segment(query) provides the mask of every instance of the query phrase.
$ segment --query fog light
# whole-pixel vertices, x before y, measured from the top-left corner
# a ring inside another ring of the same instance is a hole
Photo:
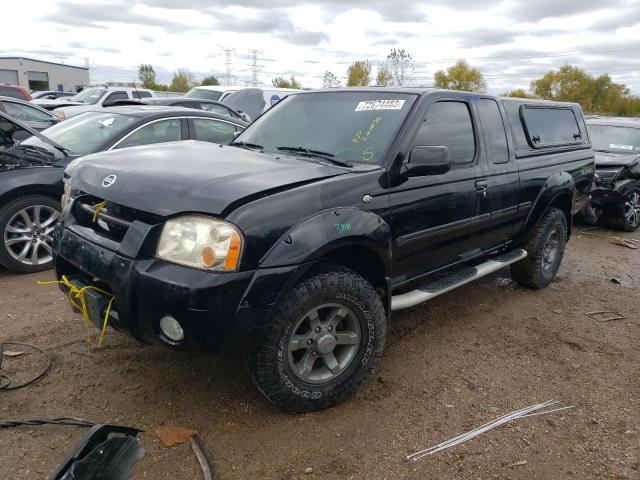
[[[178,342],[184,340],[184,334],[183,330],[181,326],[177,320],[171,316],[163,316],[160,321],[160,329],[163,334],[170,340],[174,342]]]

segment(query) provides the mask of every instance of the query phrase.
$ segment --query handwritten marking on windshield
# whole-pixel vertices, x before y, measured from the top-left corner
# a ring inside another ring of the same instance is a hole
[[[352,141],[355,143],[367,142],[377,125],[382,119],[382,116],[377,116],[374,119],[364,135],[361,130],[357,131]]]
[[[367,148],[363,151],[362,156],[362,160],[366,162],[369,162],[373,160],[375,156],[375,152],[370,148]]]

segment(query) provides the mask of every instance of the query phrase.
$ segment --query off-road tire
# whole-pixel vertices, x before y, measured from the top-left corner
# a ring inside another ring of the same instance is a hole
[[[633,208],[633,205],[626,205],[626,203],[622,203],[617,205],[616,205],[611,209],[610,216],[610,223],[613,228],[628,232],[632,232],[638,229],[640,224],[638,211],[637,210],[631,222],[625,214],[627,208]],[[635,185],[625,190],[631,202],[633,201],[637,202],[640,197],[640,186]]]
[[[536,289],[544,288],[551,282],[557,273],[563,257],[567,233],[567,223],[565,215],[560,209],[551,208],[544,215],[533,230],[531,237],[525,248],[528,254],[526,258],[511,265],[511,274],[514,280],[521,285]],[[557,248],[552,264],[545,269],[545,248],[549,239],[553,232],[558,237]]]
[[[383,352],[386,334],[387,319],[381,299],[369,282],[352,270],[336,265],[330,264],[318,267],[283,296],[276,305],[269,332],[263,345],[255,352],[250,355],[248,364],[252,380],[263,395],[279,409],[291,412],[307,412],[330,408],[343,401],[359,388],[363,381],[370,375]],[[348,308],[357,320],[361,333],[358,340],[356,353],[348,367],[338,377],[319,384],[306,383],[293,372],[289,362],[288,342],[299,319],[304,317],[311,310],[327,303],[337,304]]]
[[[44,195],[28,195],[13,200],[4,206],[0,207],[0,265],[8,269],[18,273],[34,273],[50,269],[53,265],[53,260],[48,262],[36,265],[28,265],[17,260],[11,256],[5,243],[4,236],[7,225],[15,214],[24,209],[36,205],[41,205],[55,210],[59,213],[61,210],[60,202],[51,197]]]

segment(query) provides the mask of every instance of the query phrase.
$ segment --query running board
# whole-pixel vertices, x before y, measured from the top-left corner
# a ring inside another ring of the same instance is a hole
[[[429,300],[449,291],[478,279],[523,259],[527,256],[527,252],[522,249],[516,249],[493,258],[483,263],[472,267],[467,266],[452,270],[445,271],[431,279],[416,290],[398,295],[392,296],[391,307],[392,311],[409,308]]]

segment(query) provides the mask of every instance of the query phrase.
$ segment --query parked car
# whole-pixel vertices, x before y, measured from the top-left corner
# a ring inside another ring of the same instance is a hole
[[[589,223],[596,225],[604,225],[625,231],[636,231],[640,222],[640,118],[617,117],[605,117],[596,116],[587,118],[587,124],[596,158],[596,173],[591,202],[582,213],[583,218]]]
[[[57,116],[42,108],[35,105],[30,102],[10,97],[4,97],[0,96],[0,112],[5,113],[18,120],[37,131],[41,131],[61,121]]]
[[[73,92],[69,92],[50,90],[45,91],[36,91],[31,94],[33,99],[55,99],[60,98],[71,97],[77,94]]]
[[[51,127],[42,135],[2,113],[0,119],[0,260],[0,265],[14,271],[26,273],[48,269],[52,266],[50,229],[60,213],[60,199],[63,192],[62,180],[64,169],[72,160],[94,152],[150,144],[192,139],[209,142],[228,143],[248,125],[244,121],[208,112],[172,107],[143,106],[139,107],[114,107],[93,112],[86,112]],[[21,140],[35,133],[34,137]]]
[[[0,84],[0,96],[10,97],[23,100],[28,101],[32,100],[32,96],[27,89],[23,87],[18,85]]]
[[[55,232],[56,278],[70,282],[75,288],[100,287],[90,299],[91,321],[102,328],[104,321],[144,342],[158,342],[177,349],[197,346],[215,348],[231,338],[242,339],[249,352],[249,370],[258,389],[277,407],[291,411],[309,411],[333,406],[354,392],[374,367],[384,348],[385,334],[392,311],[408,308],[509,265],[516,281],[531,288],[544,288],[556,277],[571,230],[573,216],[586,204],[594,173],[594,159],[580,107],[576,104],[497,98],[480,94],[427,89],[353,88],[292,94],[256,120],[229,147],[187,142],[91,155],[67,167],[65,208]]]
[[[83,112],[96,110],[96,108],[113,106],[117,100],[128,99],[154,98],[155,94],[152,90],[123,87],[93,87],[86,89],[72,97],[59,98],[54,100],[41,99],[37,99],[32,102],[46,109],[51,110],[62,119],[68,118]]]
[[[191,98],[214,100],[221,100],[221,98],[230,93],[247,87],[239,86],[230,86],[218,85],[216,86],[198,86],[193,88],[186,93],[184,97]]]
[[[252,87],[238,90],[227,95],[220,100],[224,104],[232,108],[238,112],[246,114],[252,121],[288,95],[301,92],[303,90],[275,88],[269,88],[265,89]]]
[[[156,98],[150,98],[138,100],[118,100],[116,105],[151,105],[174,106],[197,109],[230,116],[250,123],[250,118],[245,114],[237,112],[231,108],[217,101],[193,98],[182,97]]]

